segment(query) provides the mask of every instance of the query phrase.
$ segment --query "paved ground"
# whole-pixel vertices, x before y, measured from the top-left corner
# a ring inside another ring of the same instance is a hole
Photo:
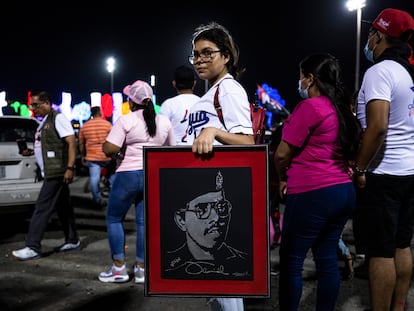
[[[53,253],[53,248],[63,242],[58,222],[53,217],[43,240],[44,258],[23,262],[18,261],[11,255],[11,251],[24,246],[24,238],[27,231],[27,221],[16,221],[8,217],[2,217],[0,226],[0,311],[41,310],[49,311],[72,310],[90,310],[95,307],[104,310],[140,310],[144,311],[161,310],[195,310],[200,311],[209,310],[205,303],[205,298],[144,297],[144,285],[130,283],[118,284],[103,284],[97,278],[98,273],[108,268],[111,262],[105,228],[104,211],[92,208],[89,193],[84,193],[85,178],[77,178],[76,182],[71,186],[73,199],[76,209],[78,227],[81,235],[82,250],[65,253]],[[351,281],[342,281],[337,311],[358,311],[369,307],[366,276],[362,267],[363,260],[356,260],[357,276]],[[245,299],[245,310],[278,311],[278,277],[274,274],[271,278],[271,298],[253,298]],[[304,282],[301,310],[314,310],[315,286],[313,262],[310,257],[305,261]],[[127,235],[127,258],[134,258],[134,216],[131,212],[127,218],[125,224]],[[278,247],[270,251],[272,271],[278,271]],[[348,225],[344,233],[344,239],[353,250],[352,228]],[[409,304],[414,306],[414,290],[410,289]],[[343,262],[338,263],[342,268]]]

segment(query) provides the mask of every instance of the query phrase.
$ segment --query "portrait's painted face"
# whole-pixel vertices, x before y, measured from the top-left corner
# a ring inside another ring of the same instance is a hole
[[[188,203],[188,206],[185,212],[185,224],[187,235],[190,238],[200,247],[204,249],[213,249],[219,247],[224,241],[227,235],[228,227],[231,216],[231,203],[224,198],[224,193],[221,189],[220,191],[207,193],[197,197]]]

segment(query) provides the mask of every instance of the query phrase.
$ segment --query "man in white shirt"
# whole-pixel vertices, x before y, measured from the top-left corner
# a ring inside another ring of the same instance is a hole
[[[189,111],[192,105],[201,98],[193,93],[196,82],[194,71],[192,68],[183,65],[178,67],[177,67],[174,73],[174,79],[171,83],[177,91],[177,95],[164,101],[161,106],[160,113],[168,117],[172,123],[177,145],[187,145],[186,138],[186,133],[188,122]]]

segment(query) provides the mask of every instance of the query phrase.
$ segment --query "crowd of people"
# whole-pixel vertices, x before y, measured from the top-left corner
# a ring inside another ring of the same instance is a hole
[[[411,281],[413,264],[410,245],[413,233],[414,193],[414,67],[410,42],[414,36],[414,19],[408,12],[387,8],[380,12],[371,25],[364,52],[371,65],[365,72],[360,88],[353,93],[343,82],[341,63],[333,54],[322,52],[304,56],[299,63],[298,92],[301,99],[283,123],[274,156],[276,167],[277,200],[285,204],[280,245],[279,310],[299,310],[302,296],[302,269],[307,253],[311,251],[315,262],[317,288],[314,310],[335,310],[340,288],[339,249],[346,259],[349,274],[353,274],[352,255],[341,239],[345,224],[352,219],[357,254],[364,254],[367,266],[371,311],[407,310],[407,296]],[[195,155],[210,156],[217,145],[254,145],[249,97],[239,81],[244,69],[239,64],[239,50],[228,29],[215,22],[197,26],[192,35],[192,51],[189,60],[193,67],[179,66],[174,73],[172,84],[178,95],[163,102],[159,114],[154,111],[153,91],[150,85],[139,79],[122,90],[128,101],[131,112],[121,116],[113,125],[102,119],[99,107],[92,108],[92,119],[80,130],[79,143],[83,164],[89,168],[92,199],[98,205],[103,204],[98,181],[101,168],[115,162],[116,168],[111,180],[106,215],[107,235],[112,266],[97,277],[101,282],[122,283],[130,280],[125,255],[125,237],[123,221],[128,210],[134,205],[136,221],[136,256],[133,266],[135,284],[145,281],[144,204],[144,182],[143,147],[187,145]],[[31,91],[31,103],[36,115],[44,117],[37,131],[34,150],[24,150],[21,155],[35,155],[44,179],[23,248],[12,252],[17,259],[28,260],[42,257],[41,241],[52,212],[57,211],[64,234],[64,244],[56,247],[56,251],[80,250],[81,246],[68,186],[74,180],[76,141],[72,125],[62,114],[52,109],[50,96],[44,91]],[[215,260],[223,260],[223,253],[232,253],[240,265],[250,255],[228,246],[223,239],[200,229],[208,225],[227,233],[232,205],[225,195],[222,172],[217,171],[216,190],[197,195],[175,212],[175,223],[186,234],[186,243],[170,252],[171,259],[165,269],[166,274],[186,275],[188,264],[215,267]],[[244,311],[243,297],[226,297],[223,292],[223,297],[207,297],[211,310]],[[210,88],[200,97],[194,94],[195,72]],[[232,264],[222,263],[229,270],[236,268]],[[243,271],[249,271],[249,265],[241,265]],[[214,105],[216,94],[220,109]]]

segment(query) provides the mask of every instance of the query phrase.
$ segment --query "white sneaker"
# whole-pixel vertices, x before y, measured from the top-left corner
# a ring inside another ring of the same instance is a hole
[[[55,248],[55,251],[58,252],[64,252],[72,250],[76,250],[80,249],[80,240],[79,240],[75,243],[65,243]]]
[[[134,265],[134,282],[137,283],[144,283],[145,279],[145,272],[144,268],[142,268],[138,266]]]
[[[98,276],[98,277],[101,282],[110,283],[121,283],[126,282],[129,280],[129,276],[125,265],[124,264],[122,268],[116,268],[113,264],[112,267],[107,271],[101,272]]]
[[[39,253],[28,247],[26,247],[21,249],[12,251],[13,256],[14,256],[20,260],[27,260],[39,258],[42,256]]]

